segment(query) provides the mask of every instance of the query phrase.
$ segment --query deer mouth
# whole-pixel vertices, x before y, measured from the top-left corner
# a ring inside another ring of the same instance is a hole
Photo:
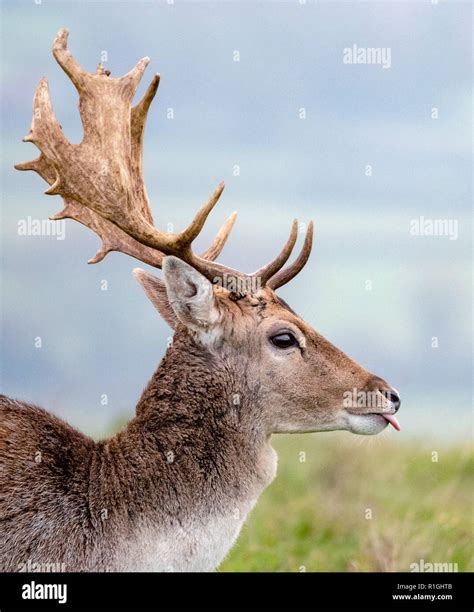
[[[400,425],[394,414],[374,412],[370,413],[357,413],[348,411],[349,421],[349,430],[353,433],[365,435],[376,435],[382,431],[390,424],[395,430],[400,431]]]
[[[365,415],[358,415],[361,416],[365,416],[374,418],[378,420],[386,426],[386,424],[390,424],[396,431],[400,431],[401,429],[400,425],[397,418],[394,414],[376,413],[369,413]]]

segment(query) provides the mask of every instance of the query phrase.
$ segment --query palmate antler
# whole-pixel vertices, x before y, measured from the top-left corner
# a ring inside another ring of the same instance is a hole
[[[221,281],[227,276],[242,279],[258,279],[258,285],[276,288],[286,283],[299,272],[309,258],[312,242],[312,224],[309,224],[301,254],[292,265],[282,270],[291,253],[297,238],[297,220],[293,222],[289,238],[279,255],[271,262],[253,274],[244,274],[213,261],[220,253],[235,221],[235,212],[226,222],[207,251],[199,256],[192,251],[192,243],[199,234],[210,212],[216,204],[224,188],[223,182],[202,206],[189,226],[180,233],[164,233],[154,226],[143,177],[142,153],[144,129],[149,108],[158,88],[160,77],[156,74],[142,99],[132,108],[131,103],[149,59],[145,57],[127,74],[117,79],[110,78],[110,73],[99,64],[95,74],[86,72],[75,60],[67,48],[68,31],[63,29],[58,34],[53,44],[53,55],[75,86],[80,98],[79,109],[85,135],[79,145],[71,144],[65,137],[53,111],[46,79],[40,81],[34,97],[32,125],[29,134],[22,140],[35,143],[41,153],[38,159],[14,166],[19,170],[35,170],[50,186],[45,194],[62,196],[65,208],[51,219],[73,218],[91,229],[102,239],[102,246],[90,263],[98,263],[111,251],[119,251],[159,268],[165,255],[174,255],[191,265],[214,283]]]

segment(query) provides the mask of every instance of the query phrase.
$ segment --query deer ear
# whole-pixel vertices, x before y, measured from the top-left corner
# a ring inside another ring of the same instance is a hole
[[[212,284],[201,274],[188,264],[173,256],[164,257],[162,265],[169,303],[177,318],[186,326],[196,330],[202,330],[208,328],[218,321],[219,316]]]
[[[147,296],[165,321],[174,329],[176,326],[178,321],[174,312],[169,303],[165,282],[142,269],[137,268],[133,270],[134,276],[143,288]]]

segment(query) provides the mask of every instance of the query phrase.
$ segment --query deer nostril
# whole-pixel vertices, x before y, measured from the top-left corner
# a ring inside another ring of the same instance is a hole
[[[394,389],[389,390],[391,391],[386,391],[385,394],[387,398],[392,404],[396,412],[399,410],[401,402],[400,398],[397,391]]]
[[[392,404],[392,409],[396,412],[399,410],[401,403],[400,397],[398,391],[392,387],[385,381],[381,378],[377,376],[372,376],[367,383],[365,389],[369,391],[376,391]]]

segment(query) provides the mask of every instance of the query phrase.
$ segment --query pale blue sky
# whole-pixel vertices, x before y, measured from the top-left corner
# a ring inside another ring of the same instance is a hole
[[[139,90],[143,91],[155,71],[163,78],[149,118],[145,149],[146,181],[157,225],[182,227],[222,178],[228,186],[200,242],[204,246],[231,211],[238,210],[240,217],[221,260],[250,272],[275,255],[286,237],[293,216],[316,222],[316,249],[303,274],[280,292],[290,304],[327,338],[402,391],[403,404],[400,416],[406,435],[424,436],[468,435],[471,382],[470,202],[471,198],[471,6],[466,3],[272,3],[176,2],[172,5],[153,2],[3,2],[2,80],[3,282],[3,392],[38,403],[93,433],[123,413],[131,414],[142,389],[161,358],[169,332],[130,275],[136,261],[114,253],[98,266],[86,266],[99,241],[86,229],[68,221],[64,242],[50,237],[18,236],[18,221],[30,216],[41,219],[61,209],[60,198],[41,195],[46,187],[36,174],[14,172],[12,164],[36,157],[33,145],[20,142],[29,129],[33,92],[41,76],[47,76],[56,113],[70,141],[81,141],[76,92],[51,56],[50,45],[59,27],[70,29],[70,49],[82,65],[92,71],[106,50],[108,67],[117,77],[147,54],[152,60]],[[352,45],[391,48],[391,67],[343,64],[343,49]],[[459,238],[410,236],[410,220],[421,217],[458,220]],[[43,348],[34,348],[34,337],[42,336]],[[109,394],[109,405],[101,406],[101,393]],[[108,280],[109,291],[99,290],[102,279]],[[373,166],[373,176],[365,176],[366,164]],[[439,348],[431,348],[433,336],[439,337]],[[439,119],[431,119],[432,107],[438,108]],[[167,119],[167,108],[173,108],[174,119]],[[299,109],[305,108],[306,119],[299,119]],[[233,176],[234,165],[240,166],[240,176]]]

